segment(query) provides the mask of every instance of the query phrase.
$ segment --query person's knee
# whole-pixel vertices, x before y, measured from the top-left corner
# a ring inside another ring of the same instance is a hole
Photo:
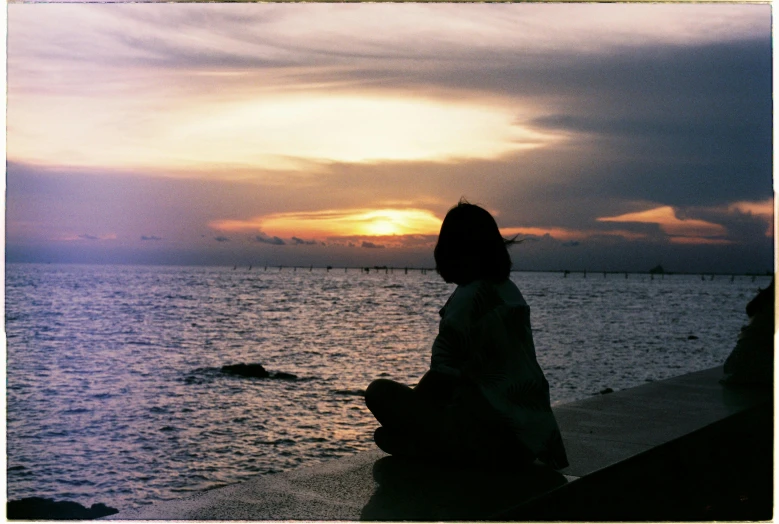
[[[388,392],[392,389],[394,382],[387,379],[377,379],[371,382],[365,392],[364,398],[367,406],[372,411],[386,399],[390,393]]]

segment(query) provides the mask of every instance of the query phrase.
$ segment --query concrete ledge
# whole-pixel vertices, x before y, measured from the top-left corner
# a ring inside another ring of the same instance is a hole
[[[378,450],[275,475],[259,476],[249,481],[111,516],[104,520],[504,520],[602,520],[699,519],[693,508],[702,504],[701,520],[705,520],[706,500],[695,498],[702,493],[715,494],[706,478],[733,484],[732,474],[749,481],[739,484],[770,499],[772,492],[772,390],[726,388],[718,383],[723,370],[719,367],[555,407],[571,465],[559,472],[537,463],[521,470],[477,470],[409,461],[388,456]]]

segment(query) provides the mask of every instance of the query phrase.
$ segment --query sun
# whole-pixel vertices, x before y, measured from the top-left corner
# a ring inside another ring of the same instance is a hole
[[[355,214],[353,217],[355,233],[359,235],[372,236],[380,236],[433,233],[437,231],[441,221],[428,211],[412,209],[378,209]]]
[[[397,224],[388,219],[376,219],[365,225],[364,229],[366,235],[373,236],[380,236],[395,235],[400,233],[400,229]]]

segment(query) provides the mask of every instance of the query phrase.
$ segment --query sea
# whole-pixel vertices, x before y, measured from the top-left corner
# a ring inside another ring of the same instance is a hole
[[[89,505],[99,503],[125,510],[370,449],[376,423],[364,405],[363,392],[372,379],[384,377],[414,385],[427,369],[441,308],[454,289],[431,270],[249,267],[204,267],[12,264],[6,265],[7,408],[7,499],[37,496]],[[771,277],[528,272],[511,274],[530,306],[537,358],[549,382],[552,404],[555,405],[723,364],[746,321],[745,305]],[[271,375],[266,378],[249,378],[222,373],[222,365],[260,363]]]

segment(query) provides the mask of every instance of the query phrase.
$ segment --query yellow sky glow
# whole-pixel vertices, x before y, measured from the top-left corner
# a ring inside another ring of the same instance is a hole
[[[135,168],[179,168],[227,165],[287,170],[311,169],[310,162],[445,161],[472,158],[491,159],[515,151],[536,148],[552,142],[556,137],[517,125],[517,107],[497,107],[489,103],[453,103],[449,101],[395,96],[333,95],[309,92],[295,94],[263,93],[258,97],[209,101],[180,99],[166,107],[160,107],[160,102],[140,95],[134,98],[44,97],[30,95],[15,101],[9,113],[8,159],[42,164]]]
[[[367,162],[381,160],[445,160],[457,158],[492,158],[514,150],[537,147],[547,142],[551,137],[513,124],[514,112],[483,106],[454,104],[420,98],[373,98],[361,96],[309,96],[281,96],[244,101],[208,108],[204,111],[190,110],[175,121],[169,132],[199,156],[215,161],[226,156],[251,162],[267,156],[350,162]]]
[[[418,209],[359,209],[355,210],[332,210],[313,212],[281,213],[257,217],[247,220],[219,220],[208,224],[215,230],[227,232],[262,232],[271,236],[289,237],[293,236],[319,239],[343,236],[429,235],[438,233],[440,229],[441,219],[428,210]]]

